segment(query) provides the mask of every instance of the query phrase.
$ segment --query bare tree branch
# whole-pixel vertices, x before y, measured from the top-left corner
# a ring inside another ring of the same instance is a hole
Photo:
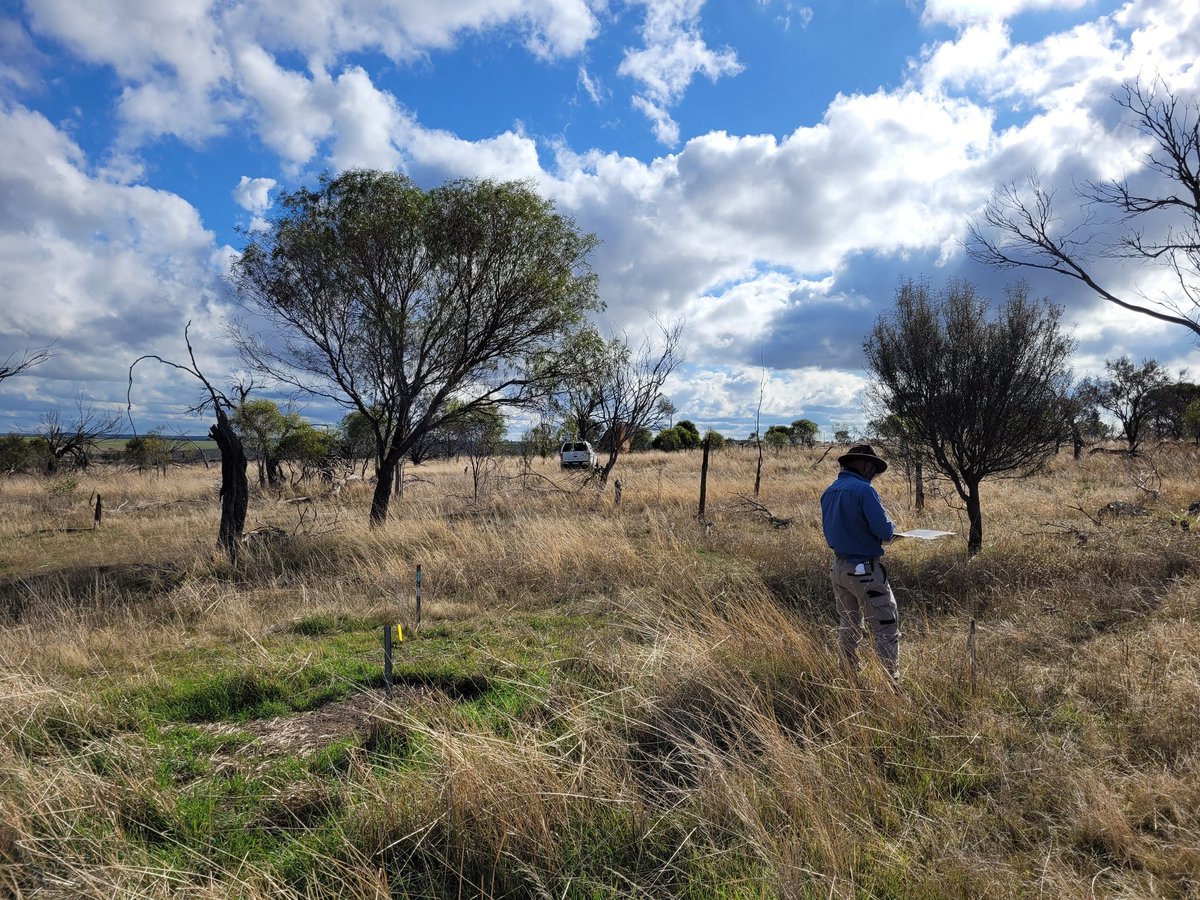
[[[19,358],[14,354],[9,355],[0,366],[0,381],[21,374],[30,369],[47,361],[55,355],[54,344],[24,350]]]
[[[1022,189],[1012,182],[998,186],[981,215],[969,225],[966,247],[970,258],[997,268],[1023,267],[1055,272],[1084,284],[1099,297],[1125,309],[1188,329],[1200,338],[1200,108],[1194,100],[1183,100],[1159,82],[1150,89],[1135,81],[1126,84],[1112,99],[1132,116],[1131,127],[1151,140],[1152,148],[1143,161],[1143,176],[1136,184],[1159,187],[1154,193],[1142,190],[1126,179],[1085,183],[1078,192],[1080,222],[1071,228],[1054,213],[1054,193],[1043,188],[1036,174],[1031,175]],[[1119,296],[1097,280],[1093,263],[1097,259],[1131,259],[1170,270],[1179,292],[1152,298],[1137,290],[1137,300]],[[1099,225],[1114,225],[1122,229],[1114,239],[1099,233]],[[1111,211],[1115,221],[1101,220],[1101,212]]]

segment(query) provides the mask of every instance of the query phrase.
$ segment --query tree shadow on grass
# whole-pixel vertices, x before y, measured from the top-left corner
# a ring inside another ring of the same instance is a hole
[[[152,598],[175,589],[185,580],[185,572],[180,568],[142,563],[123,563],[110,565],[68,567],[39,574],[0,578],[0,623],[15,624],[34,616],[50,613],[60,615],[65,611],[105,611]]]

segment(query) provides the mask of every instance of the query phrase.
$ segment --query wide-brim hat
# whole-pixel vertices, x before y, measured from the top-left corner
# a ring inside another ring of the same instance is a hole
[[[878,474],[887,471],[888,463],[876,453],[871,445],[854,445],[847,452],[838,458],[838,463],[843,466],[848,462],[856,460],[869,460],[876,466]]]

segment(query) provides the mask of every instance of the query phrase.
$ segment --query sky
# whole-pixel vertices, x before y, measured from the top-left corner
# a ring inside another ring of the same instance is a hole
[[[1200,354],[1190,331],[1108,305],[1065,278],[985,269],[967,258],[962,240],[997,185],[1037,175],[1057,196],[1069,227],[1073,186],[1137,171],[1147,149],[1111,97],[1124,81],[1157,79],[1187,99],[1200,96],[1200,4],[1188,0],[307,0],[0,0],[0,360],[53,343],[54,358],[26,374],[0,382],[0,431],[33,432],[49,410],[130,410],[135,426],[203,433],[208,423],[187,411],[199,398],[196,381],[153,361],[129,365],[145,353],[187,363],[186,324],[201,369],[219,385],[242,370],[226,331],[240,314],[226,274],[248,235],[263,226],[279,193],[314,184],[321,173],[365,167],[402,171],[427,188],[457,177],[525,180],[601,242],[592,258],[606,310],[595,318],[602,331],[640,337],[654,318],[685,321],[686,360],[666,387],[679,417],[744,438],[761,407],[762,425],[812,418],[826,432],[863,422],[863,340],[905,279],[927,280],[935,289],[962,277],[996,300],[1018,278],[1065,308],[1079,375],[1095,374],[1118,355],[1153,359],[1200,381]],[[1170,287],[1161,271],[1099,261],[1099,272],[1121,293]],[[316,422],[337,422],[338,408],[298,398],[295,405]]]

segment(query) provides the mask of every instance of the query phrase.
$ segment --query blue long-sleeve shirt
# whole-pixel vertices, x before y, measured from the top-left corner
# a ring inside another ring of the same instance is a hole
[[[826,489],[821,498],[823,529],[827,544],[839,555],[856,562],[863,562],[883,555],[882,544],[893,539],[895,528],[882,504],[879,495],[867,479],[853,471],[842,470],[835,481]]]

